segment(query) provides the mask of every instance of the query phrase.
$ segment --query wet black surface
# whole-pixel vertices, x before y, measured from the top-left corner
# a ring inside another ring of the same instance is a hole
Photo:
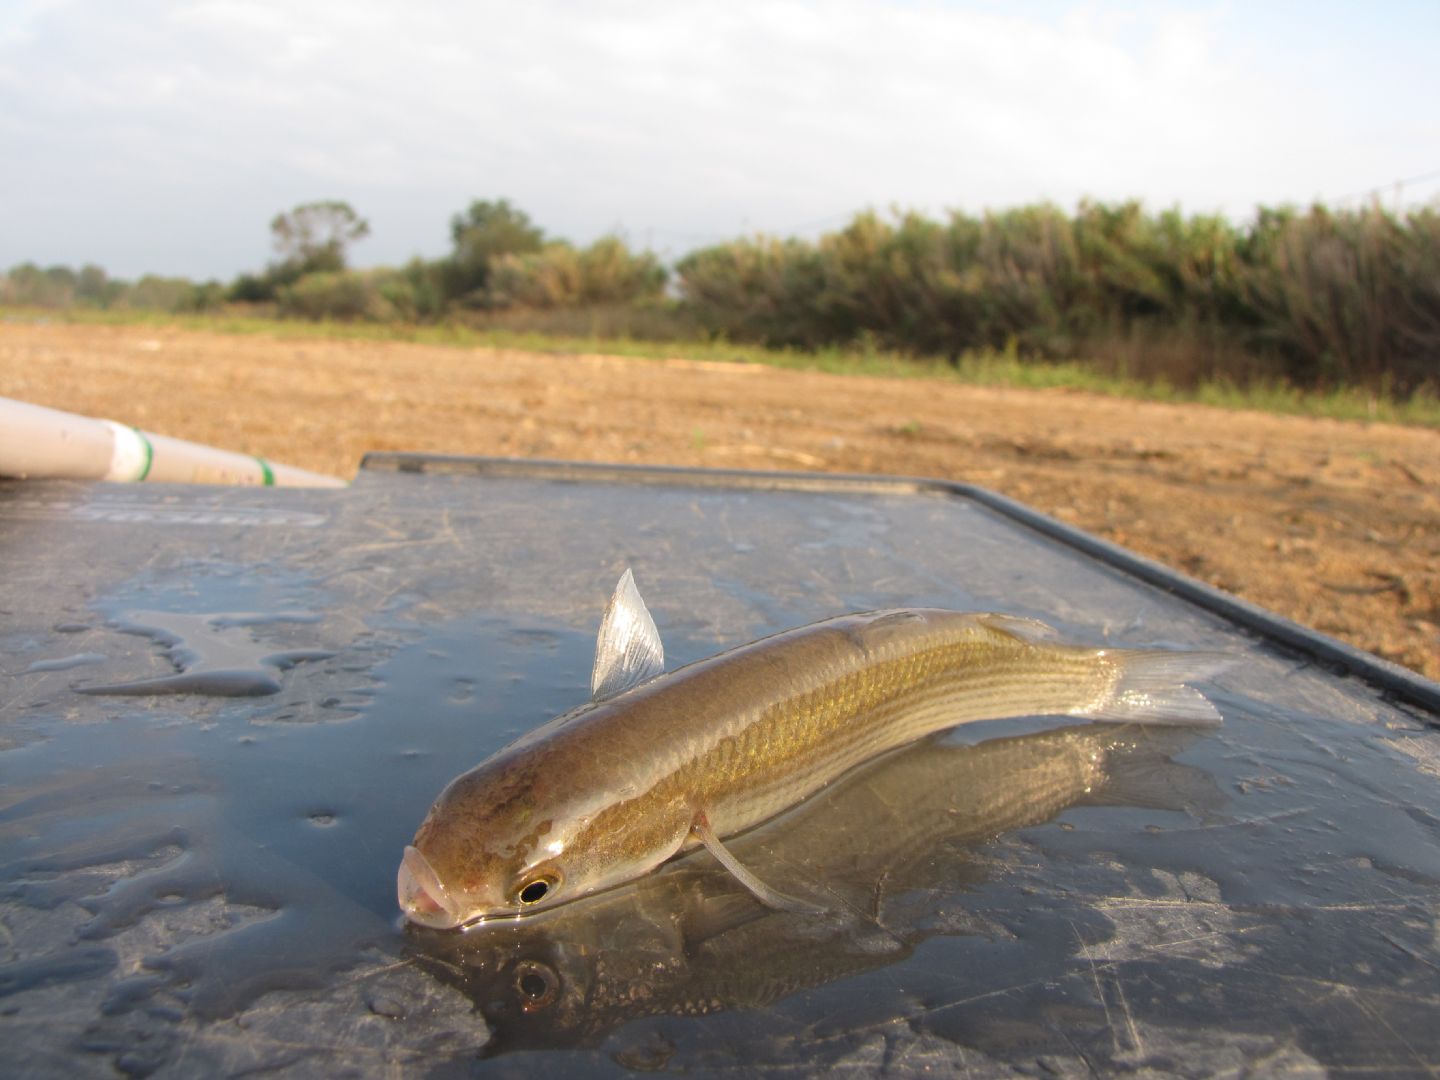
[[[1427,1075],[1439,1067],[1440,754],[1431,716],[1271,646],[1228,622],[961,499],[905,490],[758,490],[720,485],[369,473],[349,492],[306,493],[56,484],[0,487],[0,649],[0,1071],[16,1075],[390,1074],[856,1071],[993,1075],[1301,1073]],[[461,935],[401,929],[393,889],[400,851],[444,781],[585,695],[599,610],[624,565],[633,566],[675,665],[781,628],[844,611],[911,604],[1008,611],[1053,622],[1068,640],[1231,650],[1244,661],[1205,686],[1226,717],[1223,729],[1185,733],[1028,721],[976,726],[891,757],[733,844],[765,881],[825,904],[822,917],[763,909],[700,852],[639,883],[522,923]]]

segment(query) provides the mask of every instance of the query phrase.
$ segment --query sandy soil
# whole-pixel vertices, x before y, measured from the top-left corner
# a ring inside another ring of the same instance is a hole
[[[1083,393],[972,388],[941,382],[860,378],[681,360],[653,361],[380,343],[246,337],[155,329],[13,324],[0,326],[0,394],[349,477],[366,450],[404,450],[706,466],[925,475],[979,483],[1364,648],[1440,679],[1440,431],[1122,401]]]

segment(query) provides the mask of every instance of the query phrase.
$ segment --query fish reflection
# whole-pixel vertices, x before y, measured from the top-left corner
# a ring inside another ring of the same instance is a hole
[[[879,761],[789,814],[735,840],[736,855],[768,879],[824,906],[826,915],[765,907],[713,860],[693,856],[624,887],[533,917],[463,935],[410,928],[422,965],[472,998],[494,1030],[486,1054],[529,1048],[591,1045],[627,1021],[657,1014],[688,1015],[767,1005],[789,994],[900,961],[931,935],[985,932],[986,928],[955,899],[985,880],[987,863],[978,845],[1008,831],[1040,824],[1079,804],[1177,809],[1216,804],[1220,795],[1206,774],[1168,759],[1196,736],[1194,732],[1084,725],[960,746],[929,740]]]

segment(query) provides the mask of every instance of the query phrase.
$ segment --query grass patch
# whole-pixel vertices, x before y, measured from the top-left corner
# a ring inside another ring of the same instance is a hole
[[[1161,380],[1144,380],[1106,372],[1101,364],[1072,361],[1057,362],[1023,359],[1012,350],[966,353],[953,365],[942,359],[915,358],[878,349],[827,347],[812,351],[731,343],[723,340],[655,341],[622,337],[574,336],[449,324],[310,322],[239,313],[169,314],[143,310],[74,308],[59,310],[0,307],[0,324],[13,322],[113,326],[147,326],[240,335],[266,335],[282,340],[339,340],[418,343],[445,347],[507,349],[554,355],[595,353],[649,359],[682,359],[763,365],[786,369],[893,378],[925,378],[979,386],[1097,393],[1141,400],[1200,404],[1217,408],[1440,428],[1440,396],[1425,391],[1399,401],[1356,388],[1340,388],[1324,392],[1303,391],[1281,383],[1252,383],[1243,387],[1226,381],[1205,381],[1193,388],[1178,388]]]

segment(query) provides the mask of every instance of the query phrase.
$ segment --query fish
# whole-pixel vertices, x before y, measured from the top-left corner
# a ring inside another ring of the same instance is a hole
[[[588,702],[530,731],[445,786],[404,852],[397,875],[398,903],[408,922],[435,929],[467,928],[502,919],[524,918],[637,879],[677,856],[701,846],[761,902],[776,909],[822,911],[823,907],[769,886],[732,855],[724,842],[796,806],[850,771],[933,733],[969,722],[1029,716],[1070,717],[1117,723],[1215,725],[1221,715],[1200,691],[1188,685],[1230,666],[1230,656],[1210,652],[1077,646],[1060,643],[1044,622],[1003,613],[904,608],[842,615],[768,636],[666,673],[659,631],[627,568],[603,612]]]
[[[1052,821],[1072,807],[1146,807],[1203,819],[1226,801],[1212,776],[1171,759],[1195,741],[1196,731],[1172,726],[1156,730],[1085,724],[992,738],[970,746],[922,740],[838,781],[785,816],[750,831],[734,841],[734,853],[752,868],[804,876],[825,892],[834,918],[766,908],[721,868],[698,858],[672,863],[627,887],[475,934],[435,933],[414,941],[418,964],[472,999],[487,1023],[486,1058],[516,1050],[599,1045],[611,1032],[640,1017],[765,1007],[799,992],[903,962],[933,935],[1002,934],[971,895],[990,879],[994,863],[986,844],[998,836]]]

